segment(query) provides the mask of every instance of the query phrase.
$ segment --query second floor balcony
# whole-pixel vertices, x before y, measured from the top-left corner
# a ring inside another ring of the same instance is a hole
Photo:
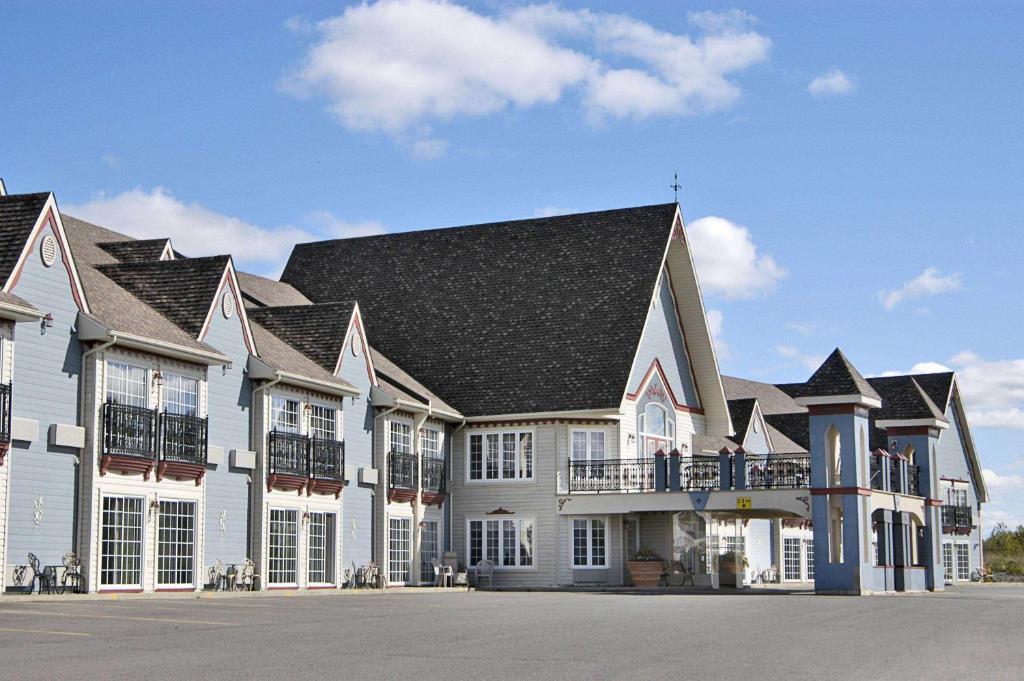
[[[111,469],[126,473],[141,473],[146,480],[156,467],[158,481],[168,476],[178,480],[193,479],[198,486],[205,475],[208,445],[208,419],[190,415],[162,413],[144,407],[108,402],[103,405],[102,418],[102,438],[100,471],[103,476]]]
[[[392,450],[388,456],[388,499],[394,501],[409,501],[416,498],[419,481],[417,456],[410,452]]]
[[[0,384],[0,465],[2,465],[11,443],[12,405],[12,384]]]
[[[942,507],[941,511],[943,531],[950,533],[969,533],[973,525],[973,515],[971,506],[967,505],[948,505]]]
[[[345,455],[345,446],[343,441],[307,436],[295,433],[274,430],[268,434],[266,451],[267,469],[267,489],[293,490],[310,495],[314,493],[332,493],[338,498],[344,485]]]

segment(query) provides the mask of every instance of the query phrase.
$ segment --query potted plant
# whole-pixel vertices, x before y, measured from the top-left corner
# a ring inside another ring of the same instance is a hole
[[[718,563],[721,584],[739,587],[743,584],[742,577],[744,569],[749,565],[745,555],[734,551],[726,551],[719,556]]]
[[[653,587],[658,585],[661,579],[663,571],[663,562],[661,556],[649,548],[642,548],[633,554],[628,562],[628,570],[634,585],[638,587]]]

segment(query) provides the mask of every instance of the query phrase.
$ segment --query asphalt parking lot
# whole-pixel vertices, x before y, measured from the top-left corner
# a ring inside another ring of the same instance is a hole
[[[825,597],[808,594],[660,595],[566,593],[410,593],[200,598],[1,602],[0,607],[0,678],[22,681],[37,679],[217,679],[501,679],[862,679],[1024,679],[1024,587],[973,585],[933,596]]]

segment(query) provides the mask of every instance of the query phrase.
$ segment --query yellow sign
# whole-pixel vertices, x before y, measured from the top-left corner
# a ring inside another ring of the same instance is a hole
[[[752,508],[752,502],[751,497],[741,496],[736,498],[736,506],[737,510],[748,510]]]

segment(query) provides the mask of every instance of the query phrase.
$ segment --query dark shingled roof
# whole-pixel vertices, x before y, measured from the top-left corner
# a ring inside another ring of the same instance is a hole
[[[247,309],[262,307],[286,306],[295,305],[311,305],[310,301],[292,286],[272,279],[244,272],[238,270],[236,274]]]
[[[809,418],[807,413],[796,412],[792,413],[765,415],[765,419],[769,425],[775,428],[800,447],[806,450],[810,449],[809,436]]]
[[[741,445],[747,430],[753,413],[754,407],[757,402],[756,398],[743,398],[741,399],[732,399],[728,400],[728,406],[730,415],[735,431],[735,438]]]
[[[96,269],[169,319],[193,337],[198,337],[231,257],[219,256],[133,263],[99,265]]]
[[[273,307],[250,309],[248,313],[250,320],[255,321],[309,358],[326,371],[333,373],[338,361],[355,306],[352,301],[326,304]]]
[[[918,384],[928,395],[933,402],[944,415],[947,411],[954,376],[954,372],[939,372],[941,373],[918,374],[914,375],[914,379]]]
[[[833,352],[800,389],[798,397],[817,397],[855,395],[861,395],[869,398],[880,399],[878,394],[837,347]]]
[[[879,420],[930,419],[946,420],[943,412],[918,383],[915,376],[903,375],[904,376],[878,377],[867,379],[871,385],[882,396],[882,408],[872,409],[872,415]]]
[[[294,249],[282,278],[316,303],[357,299],[368,323],[369,343],[469,416],[619,407],[677,210],[675,203],[654,206],[303,244]]]
[[[164,238],[141,240],[130,240],[118,242],[107,242],[98,244],[102,249],[123,263],[150,262],[159,260],[167,246],[169,240]]]
[[[0,272],[0,286],[8,279],[14,269],[35,224],[50,194],[46,193],[34,193],[30,194],[13,194],[0,197]]]

